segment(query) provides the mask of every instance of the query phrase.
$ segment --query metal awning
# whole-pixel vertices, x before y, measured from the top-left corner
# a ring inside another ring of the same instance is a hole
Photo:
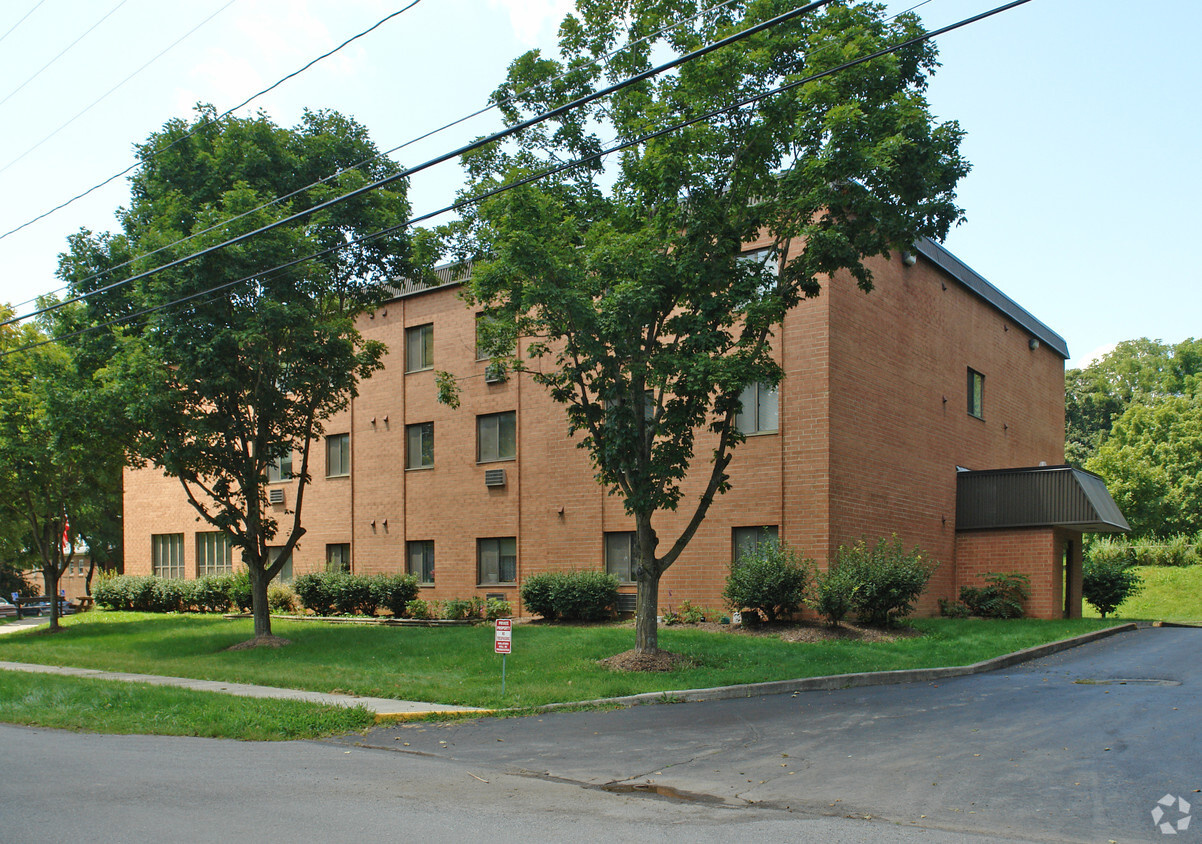
[[[1092,473],[1065,465],[978,471],[960,471],[957,475],[956,529],[963,530],[1034,527],[1063,527],[1086,532],[1129,532],[1130,526],[1107,490],[1103,479]]]

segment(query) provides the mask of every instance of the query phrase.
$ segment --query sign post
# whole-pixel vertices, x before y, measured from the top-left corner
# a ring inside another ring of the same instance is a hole
[[[502,679],[501,696],[505,696],[506,674],[506,665],[507,655],[512,651],[512,619],[506,618],[498,618],[495,622],[494,652],[502,655]]]

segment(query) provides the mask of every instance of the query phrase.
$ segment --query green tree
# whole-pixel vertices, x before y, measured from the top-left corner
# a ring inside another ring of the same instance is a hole
[[[716,495],[726,491],[732,451],[743,438],[735,424],[744,387],[777,384],[782,374],[770,348],[773,330],[790,308],[819,293],[821,280],[844,271],[866,292],[874,280],[863,259],[905,249],[922,236],[942,237],[961,216],[952,190],[968,168],[957,152],[962,133],[955,123],[936,124],[922,94],[936,63],[934,46],[921,43],[622,150],[611,169],[599,159],[497,195],[468,211],[461,229],[460,253],[475,260],[467,296],[494,317],[486,339],[497,353],[526,338],[509,365],[526,368],[566,409],[570,429],[590,454],[600,483],[619,495],[636,526],[636,650],[655,651],[659,579],[687,546]],[[886,19],[881,5],[838,3],[737,43],[521,133],[516,141],[468,155],[464,162],[474,194],[601,150],[603,137],[632,142],[657,129],[703,115],[917,35],[921,26],[913,13]],[[510,124],[652,67],[653,56],[690,51],[792,8],[782,0],[724,3],[684,27],[664,28],[701,10],[698,2],[651,3],[632,0],[581,0],[560,27],[560,61],[532,52],[517,58],[495,96]],[[680,533],[661,542],[654,516],[682,505],[682,484],[698,447],[712,453],[707,477]],[[771,247],[759,260],[740,260],[745,244],[764,235]],[[603,62],[598,58],[621,42],[630,48]]]
[[[294,130],[278,127],[265,116],[216,120],[212,107],[203,106],[193,124],[173,119],[138,148],[142,166],[133,178],[130,205],[121,211],[122,232],[110,235],[76,234],[60,264],[60,275],[82,293],[127,277],[133,282],[84,301],[81,323],[97,324],[158,308],[114,332],[85,341],[88,354],[113,356],[107,374],[121,396],[134,462],[150,464],[179,479],[187,498],[204,521],[227,534],[247,568],[252,589],[256,641],[271,635],[267,589],[304,533],[302,511],[314,441],[320,442],[324,420],[347,405],[359,382],[380,367],[384,346],[363,340],[355,327],[355,317],[381,300],[384,280],[409,272],[409,237],[401,232],[348,244],[406,219],[409,212],[404,183],[372,191],[198,259],[140,279],[134,274],[311,208],[332,197],[398,172],[398,164],[377,154],[362,125],[333,112],[308,112]],[[279,525],[266,501],[266,467],[295,453],[299,487],[289,512],[289,537],[273,548]],[[321,257],[281,269],[276,268],[319,252]]]
[[[109,532],[113,502],[119,498],[122,447],[115,429],[106,424],[106,391],[79,362],[68,347],[52,343],[22,350],[49,338],[35,325],[0,327],[0,509],[4,510],[7,546],[16,553],[36,561],[42,572],[45,595],[57,596],[60,578],[75,557],[78,536]],[[59,630],[58,601],[51,601],[50,630]],[[0,308],[0,318],[9,319],[12,311]]]
[[[1066,372],[1066,458],[1069,463],[1080,468],[1094,455],[1109,434],[1114,423],[1131,404],[1146,404],[1158,398],[1172,396],[1197,396],[1202,382],[1202,340],[1188,339],[1175,345],[1141,338],[1119,343],[1116,348],[1084,369],[1073,369]]]
[[[1189,534],[1202,530],[1202,396],[1196,393],[1192,396],[1175,396],[1153,399],[1147,404],[1132,403],[1115,422],[1109,435],[1086,464],[1086,468],[1102,476],[1116,502],[1132,527],[1132,535],[1138,537]]]

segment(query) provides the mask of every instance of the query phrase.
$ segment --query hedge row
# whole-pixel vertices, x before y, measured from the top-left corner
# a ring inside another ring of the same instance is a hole
[[[612,617],[617,600],[619,581],[615,575],[595,570],[576,570],[533,574],[523,580],[520,591],[523,603],[528,612],[539,615],[548,620],[598,620]]]
[[[1153,537],[1134,539],[1123,536],[1109,536],[1097,538],[1090,543],[1086,551],[1087,561],[1102,565],[1115,564],[1129,566],[1159,566],[1176,567],[1202,565],[1202,532],[1192,537],[1182,534],[1161,539]]]

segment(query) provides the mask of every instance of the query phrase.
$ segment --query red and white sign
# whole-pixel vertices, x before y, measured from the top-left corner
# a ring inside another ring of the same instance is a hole
[[[495,626],[494,652],[498,654],[508,654],[512,652],[512,620],[505,618],[496,619]]]

